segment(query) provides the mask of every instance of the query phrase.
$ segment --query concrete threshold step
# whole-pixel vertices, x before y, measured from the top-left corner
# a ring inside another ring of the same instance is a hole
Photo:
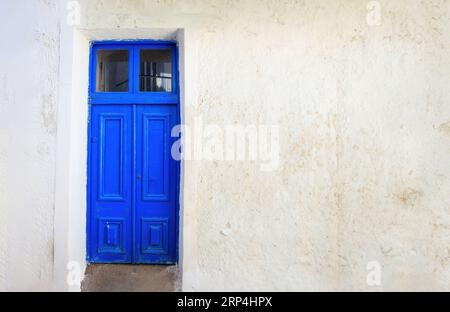
[[[80,288],[84,292],[142,292],[179,291],[181,287],[179,267],[174,265],[170,266],[158,265],[135,265],[113,264],[91,264],[86,267],[85,277]]]

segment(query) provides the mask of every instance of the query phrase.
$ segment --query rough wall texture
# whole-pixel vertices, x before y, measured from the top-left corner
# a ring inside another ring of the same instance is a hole
[[[0,235],[0,290],[44,290],[52,280],[53,264],[53,235],[54,187],[56,136],[56,105],[59,61],[58,56],[59,38],[56,1],[36,1],[0,1],[0,18],[2,22],[0,33],[2,44],[0,51]]]
[[[275,172],[261,172],[258,165],[250,162],[211,162],[193,161],[185,163],[184,231],[193,234],[184,243],[191,251],[184,267],[184,289],[189,290],[383,290],[450,289],[450,199],[447,195],[450,188],[450,90],[450,1],[380,1],[381,19],[378,26],[368,26],[366,1],[298,1],[83,1],[82,28],[126,28],[179,27],[185,29],[186,75],[185,122],[192,126],[197,116],[202,116],[204,122],[224,126],[228,124],[276,124],[280,126],[280,166]],[[369,261],[379,261],[382,269],[382,285],[368,288],[366,266]]]
[[[194,116],[202,115],[204,123],[225,124],[279,124],[281,133],[280,169],[270,173],[260,172],[257,165],[244,162],[187,162],[185,176],[185,229],[195,223],[195,263],[185,269],[185,288],[199,290],[297,290],[308,289],[383,290],[448,289],[450,277],[450,226],[448,190],[450,186],[449,141],[450,26],[449,1],[381,1],[381,22],[379,26],[369,26],[366,21],[367,1],[172,1],[148,2],[85,1],[82,6],[86,8],[83,23],[86,28],[183,27],[186,32],[185,42],[192,76],[186,76],[186,86],[193,89],[186,103],[186,124],[194,123]],[[369,288],[366,283],[366,263],[373,260],[382,264],[382,287]]]

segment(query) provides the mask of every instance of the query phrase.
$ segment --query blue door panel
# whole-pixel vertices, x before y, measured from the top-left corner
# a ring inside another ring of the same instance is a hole
[[[128,106],[110,105],[106,106],[91,106],[91,134],[90,138],[91,148],[90,205],[90,229],[89,235],[90,261],[95,262],[131,262],[132,258],[131,238],[132,220],[132,198],[131,194],[132,150],[132,107]]]
[[[171,129],[176,123],[176,110],[177,106],[173,105],[141,105],[136,107],[136,172],[137,178],[135,203],[136,207],[135,221],[136,231],[140,234],[135,244],[135,258],[137,263],[175,263],[176,259],[176,195],[176,163],[171,156],[171,147],[174,140],[171,136]]]
[[[171,130],[177,122],[177,105],[94,105],[91,109],[91,172],[90,261],[100,263],[148,263],[167,264],[176,263],[177,207],[177,162],[171,157],[171,147],[175,139],[171,137]]]

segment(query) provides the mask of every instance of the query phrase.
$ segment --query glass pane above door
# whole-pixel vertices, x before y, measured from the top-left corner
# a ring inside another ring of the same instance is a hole
[[[172,53],[170,49],[140,49],[140,57],[139,90],[142,92],[172,92]]]
[[[97,54],[96,83],[96,92],[128,92],[129,88],[129,50],[99,50]]]

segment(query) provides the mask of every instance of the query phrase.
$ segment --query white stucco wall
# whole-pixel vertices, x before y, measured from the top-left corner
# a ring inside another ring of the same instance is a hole
[[[84,265],[85,140],[86,114],[85,98],[87,47],[88,40],[174,37],[182,42],[183,121],[193,128],[200,118],[204,124],[213,124],[222,128],[230,124],[253,125],[278,125],[280,133],[279,169],[264,173],[257,162],[235,161],[185,161],[183,180],[182,266],[183,290],[450,290],[450,200],[447,195],[450,185],[450,105],[450,1],[379,0],[381,17],[378,27],[367,24],[367,0],[325,1],[118,1],[80,0],[81,24],[74,30],[61,22],[61,76],[57,79],[57,52],[58,28],[45,26],[55,21],[51,16],[52,2],[35,1],[38,10],[29,7],[31,21],[43,20],[44,34],[35,41],[25,40],[39,33],[31,27],[19,27],[24,34],[23,40],[1,29],[14,44],[2,51],[8,77],[0,83],[1,119],[0,190],[1,194],[0,279],[2,289],[18,289],[48,280],[46,273],[52,271],[52,245],[56,247],[55,278],[62,288],[66,262],[74,259]],[[368,287],[366,264],[377,260],[381,265],[382,286]],[[56,81],[65,82],[59,85],[58,118],[58,144],[55,140],[56,119],[48,107],[55,108]],[[20,3],[6,21],[18,23]],[[25,93],[22,78],[26,68],[32,68]],[[52,234],[54,203],[56,208],[55,241]],[[11,58],[25,67],[18,73]],[[35,54],[20,53],[21,47],[32,49]],[[43,100],[48,93],[53,96],[49,101]],[[55,195],[53,182],[58,181]]]
[[[0,1],[0,36],[2,40],[0,51],[0,242],[0,291],[31,290],[49,289],[53,279],[54,226],[55,170],[56,150],[59,49],[58,9],[56,1],[37,1],[21,0],[19,1]]]

